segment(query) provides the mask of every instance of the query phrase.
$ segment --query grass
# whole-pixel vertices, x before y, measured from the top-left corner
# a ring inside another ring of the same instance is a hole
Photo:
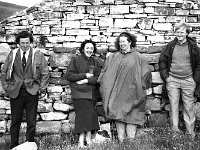
[[[191,139],[189,135],[182,135],[174,136],[168,126],[164,127],[155,127],[148,129],[149,128],[144,129],[140,129],[135,139],[130,140],[126,140],[122,143],[118,143],[118,141],[117,140],[109,141],[102,143],[98,144],[94,144],[91,146],[84,149],[85,150],[199,150],[200,148],[200,136],[198,133],[197,135],[197,139]],[[72,133],[70,134],[50,134],[38,135],[36,139],[36,142],[38,146],[38,150],[77,150],[77,142],[78,137],[72,134]],[[0,141],[5,141],[4,147],[5,148],[1,149],[2,146],[0,146],[0,150],[5,150],[6,150],[6,146],[8,146],[10,141],[5,139]]]

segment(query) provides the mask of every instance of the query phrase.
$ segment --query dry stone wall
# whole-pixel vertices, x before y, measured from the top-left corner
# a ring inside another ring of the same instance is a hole
[[[162,112],[162,102],[161,97],[162,81],[158,69],[158,60],[164,45],[174,38],[173,29],[176,23],[183,21],[187,22],[190,26],[191,31],[190,36],[195,37],[199,45],[200,39],[199,31],[200,25],[200,4],[198,0],[46,0],[25,10],[17,13],[1,22],[0,27],[1,31],[0,42],[0,63],[3,64],[8,53],[9,49],[6,44],[14,41],[15,37],[14,35],[20,31],[27,29],[33,33],[35,40],[34,46],[38,48],[44,53],[46,58],[49,62],[50,74],[50,84],[47,89],[48,95],[39,101],[38,112],[37,133],[56,133],[63,132],[68,133],[74,130],[74,119],[75,115],[70,93],[69,82],[64,79],[64,74],[71,59],[82,41],[86,39],[93,39],[97,44],[99,53],[104,54],[109,51],[114,51],[114,42],[117,36],[123,31],[129,31],[137,36],[137,50],[147,57],[152,73],[152,88],[148,89],[148,99],[146,109],[152,112]],[[11,114],[9,100],[4,98],[4,91],[0,85],[0,132],[4,133],[9,132]],[[148,118],[151,126],[159,125],[166,123],[163,121],[157,122],[157,114],[152,113]],[[47,37],[46,43],[41,45],[39,42],[41,35]],[[21,131],[25,131],[26,123],[22,123]],[[160,113],[161,118],[166,118],[166,113]],[[163,108],[168,110],[167,105]],[[100,117],[101,122],[105,119]]]

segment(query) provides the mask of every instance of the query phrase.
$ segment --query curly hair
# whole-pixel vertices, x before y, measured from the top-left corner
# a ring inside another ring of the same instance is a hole
[[[94,48],[93,54],[94,53],[98,52],[97,51],[96,43],[90,39],[91,40],[86,40],[82,42],[80,48],[79,49],[80,53],[84,53],[84,48],[87,43],[89,43],[93,44]]]
[[[133,48],[136,47],[137,37],[134,35],[128,32],[124,32],[120,33],[120,34],[117,38],[115,42],[115,49],[116,47],[117,51],[120,51],[120,47],[119,42],[120,37],[124,36],[124,38],[125,36],[130,43],[131,41],[131,45],[129,45]]]
[[[18,43],[19,45],[20,39],[21,38],[29,38],[30,39],[30,43],[33,43],[34,38],[33,40],[33,35],[27,31],[21,31],[21,33],[20,31],[16,37],[16,41],[15,39],[17,45]]]

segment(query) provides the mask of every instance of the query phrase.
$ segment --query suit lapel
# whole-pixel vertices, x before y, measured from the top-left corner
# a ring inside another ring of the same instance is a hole
[[[26,71],[29,65],[31,65],[32,55],[32,47],[29,52],[29,54],[28,58],[24,72]]]

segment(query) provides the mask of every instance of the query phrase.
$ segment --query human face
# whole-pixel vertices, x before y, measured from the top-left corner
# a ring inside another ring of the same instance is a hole
[[[121,51],[124,52],[129,52],[130,50],[131,41],[130,43],[127,38],[128,37],[122,36],[119,38],[119,43]]]
[[[92,55],[94,51],[94,47],[92,43],[86,43],[84,49],[84,53],[87,57],[91,57],[91,55]]]
[[[175,33],[177,38],[179,42],[179,43],[183,44],[182,43],[186,42],[186,35],[187,37],[186,28],[183,26],[181,27],[177,30],[176,31]]]
[[[19,43],[20,48],[24,51],[27,51],[30,47],[30,43],[31,45],[30,40],[27,36],[27,38],[20,38]]]

